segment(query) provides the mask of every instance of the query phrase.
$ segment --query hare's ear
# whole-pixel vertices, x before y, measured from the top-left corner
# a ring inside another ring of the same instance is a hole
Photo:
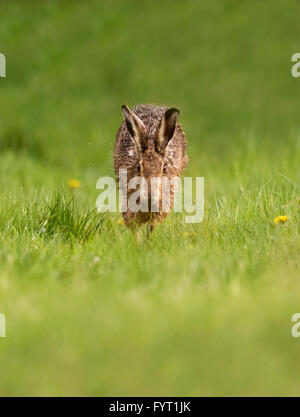
[[[156,132],[156,147],[158,152],[164,152],[167,145],[172,138],[174,134],[179,114],[179,110],[175,108],[169,108],[165,113],[161,120]]]
[[[146,144],[146,139],[147,139],[145,127],[143,123],[136,114],[135,114],[129,109],[127,105],[122,105],[122,111],[124,119],[125,122],[129,133],[131,137],[136,145],[139,152],[141,152],[145,150],[147,143]]]

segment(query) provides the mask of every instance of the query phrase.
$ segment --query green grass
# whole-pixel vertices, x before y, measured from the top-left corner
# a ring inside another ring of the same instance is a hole
[[[299,106],[300,80],[291,77],[291,55],[299,50],[299,29],[296,0],[237,2],[232,0],[196,1],[163,0],[159,2],[110,0],[82,2],[1,0],[0,51],[7,57],[7,78],[0,80],[0,310],[7,317],[7,338],[0,340],[0,395],[298,395],[300,340],[291,336],[292,314],[299,312],[300,268],[300,147]],[[131,232],[118,222],[120,214],[97,215],[94,210],[98,192],[96,182],[102,175],[113,175],[112,159],[115,134],[121,122],[120,104],[134,105],[140,102],[177,106],[188,141],[189,165],[186,176],[205,176],[205,215],[202,224],[186,225],[183,215],[173,214],[139,245]],[[82,186],[72,192],[67,189],[70,177],[80,180]],[[275,225],[273,219],[279,215],[288,215],[288,223]]]

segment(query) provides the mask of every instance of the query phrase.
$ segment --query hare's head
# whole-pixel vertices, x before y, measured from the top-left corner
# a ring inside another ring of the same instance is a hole
[[[179,113],[178,109],[172,108],[168,109],[163,115],[154,134],[151,135],[139,117],[135,114],[125,105],[123,105],[122,110],[127,129],[135,145],[138,158],[137,165],[137,175],[144,177],[150,186],[151,177],[162,177],[166,172],[165,156],[167,147],[174,134]]]

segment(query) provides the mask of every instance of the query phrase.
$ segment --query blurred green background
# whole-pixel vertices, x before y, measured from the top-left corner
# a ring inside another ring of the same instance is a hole
[[[300,191],[299,164],[300,151],[299,106],[300,80],[291,76],[291,56],[299,51],[299,3],[295,0],[236,1],[230,0],[196,1],[163,0],[159,1],[113,0],[66,1],[0,0],[0,50],[7,58],[7,77],[0,80],[0,310],[7,318],[7,339],[0,339],[0,395],[299,395],[300,341],[291,336],[291,315],[300,310],[299,295],[299,215]],[[188,139],[189,165],[185,175],[205,176],[205,219],[200,225],[186,225],[183,218],[173,214],[139,247],[131,233],[118,223],[119,214],[106,215],[98,232],[85,243],[81,241],[79,219],[86,207],[94,208],[97,195],[96,180],[103,175],[113,175],[112,159],[115,135],[122,119],[120,107],[123,102],[131,106],[140,103],[155,103],[179,107],[181,123]],[[53,209],[52,218],[46,211],[54,193],[72,195],[67,186],[70,178],[79,179],[81,187],[73,192],[79,212],[74,214],[66,232],[64,221],[71,214],[64,202]],[[288,223],[275,225],[273,219],[279,215],[288,215]],[[40,226],[51,217],[51,228],[44,231]]]

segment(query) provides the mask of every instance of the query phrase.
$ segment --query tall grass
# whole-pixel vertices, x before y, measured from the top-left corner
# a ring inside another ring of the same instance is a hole
[[[92,210],[86,209],[80,212],[76,204],[74,196],[69,197],[57,191],[52,198],[51,202],[45,206],[45,212],[42,217],[40,233],[47,237],[60,236],[63,240],[71,242],[75,239],[82,243],[95,236],[96,233],[100,233],[102,229],[105,215],[97,213],[96,209]]]
[[[3,239],[11,238],[26,234],[31,234],[34,241],[37,237],[45,239],[59,238],[66,242],[72,243],[75,240],[82,244],[92,238],[97,234],[101,233],[105,217],[104,213],[97,213],[96,209],[91,210],[88,208],[80,209],[73,193],[62,190],[56,191],[50,199],[45,196],[41,197],[35,192],[30,200],[21,194],[20,198],[13,197],[2,201],[0,219],[1,231],[1,235]]]

